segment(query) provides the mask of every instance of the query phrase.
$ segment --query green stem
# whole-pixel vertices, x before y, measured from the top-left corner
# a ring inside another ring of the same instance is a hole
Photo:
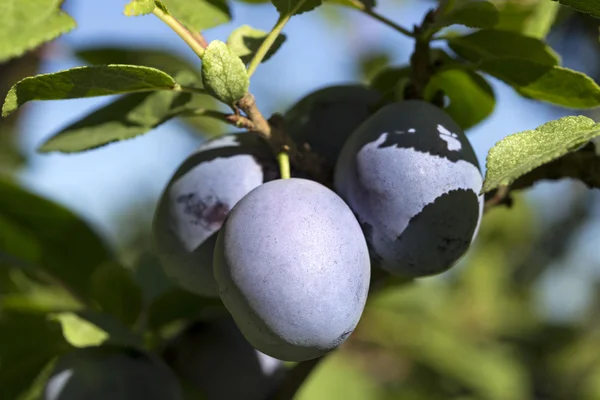
[[[194,36],[191,32],[190,32],[180,23],[176,19],[156,6],[152,13],[161,20],[167,25],[184,40],[193,51],[201,58],[204,56],[205,49]]]
[[[366,8],[364,5],[358,6],[359,2],[355,5],[364,13],[368,15],[382,23],[411,38],[415,37],[414,33],[407,29],[386,18],[386,17],[380,14],[369,8]]]
[[[281,15],[277,22],[261,44],[256,53],[249,64],[247,72],[249,77],[251,77],[268,52],[287,23],[295,12],[295,9],[292,13],[285,15]]]
[[[279,153],[277,157],[280,168],[281,178],[284,179],[288,179],[291,177],[290,168],[290,162],[288,153],[284,151],[283,151]]]

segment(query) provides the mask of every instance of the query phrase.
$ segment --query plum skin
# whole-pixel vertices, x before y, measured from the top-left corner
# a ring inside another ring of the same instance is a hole
[[[176,374],[198,389],[204,396],[206,400],[264,400],[277,386],[284,374],[283,363],[264,354],[253,348],[243,336],[230,315],[220,315],[209,319],[194,322],[169,342],[162,352],[163,358]]]
[[[134,349],[127,349],[114,346],[100,346],[77,349],[61,357],[58,361],[44,389],[43,400],[103,400],[107,399],[118,400],[183,400],[183,395],[178,381],[170,369],[157,357],[152,354]]]
[[[218,289],[213,277],[212,266],[212,257],[217,234],[230,209],[247,193],[264,182],[278,177],[278,166],[266,142],[252,132],[226,135],[204,143],[180,165],[164,189],[158,202],[153,221],[153,240],[157,255],[167,276],[184,289],[202,296],[218,297]]]
[[[483,209],[483,196],[479,194],[483,180],[475,153],[461,128],[441,109],[423,101],[411,100],[384,106],[356,130],[345,145],[336,166],[334,177],[334,188],[354,211],[365,233],[374,262],[386,270],[400,276],[413,278],[438,274],[448,270],[462,257],[477,234]]]
[[[214,275],[220,290],[222,300],[247,340],[258,350],[277,359],[288,361],[301,361],[319,357],[339,346],[354,330],[364,309],[370,282],[370,263],[367,244],[357,221],[352,212],[339,196],[319,183],[299,178],[292,178],[265,183],[252,191],[236,204],[219,234],[214,257]]]
[[[347,84],[326,87],[315,91],[302,98],[286,111],[284,118],[287,132],[294,141],[302,147],[307,143],[311,150],[321,156],[327,167],[333,169],[342,148],[353,131],[370,116],[372,110],[382,98],[379,92],[359,84]]]

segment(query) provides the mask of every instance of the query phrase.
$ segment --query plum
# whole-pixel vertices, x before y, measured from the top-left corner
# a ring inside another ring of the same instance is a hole
[[[377,105],[381,98],[378,92],[365,86],[356,84],[348,84],[323,88],[309,94],[300,100],[285,113],[284,118],[287,132],[296,143],[302,146],[308,144],[311,150],[321,156],[328,167],[333,169],[343,145],[355,129],[370,116],[373,108]]]
[[[250,133],[230,134],[214,139],[204,144],[181,164],[165,188],[159,200],[153,222],[153,237],[156,251],[167,276],[183,288],[198,295],[218,297],[218,291],[212,272],[212,257],[217,234],[230,209],[247,193],[262,183],[279,177],[278,165],[267,143],[256,134]]]
[[[475,153],[461,128],[441,109],[425,101],[411,100],[388,105],[379,110],[355,131],[343,148],[334,172],[334,189],[349,205],[356,215],[364,231],[374,263],[395,274],[410,278],[438,274],[451,268],[464,254],[476,235],[483,209],[483,196],[479,195],[483,180]]]
[[[317,182],[299,178],[291,178],[268,182],[254,189],[234,206],[218,236],[214,257],[214,275],[219,287],[221,298],[244,336],[258,350],[280,360],[299,361],[317,358],[337,347],[352,333],[362,314],[366,301],[370,278],[370,263],[367,244],[358,222],[350,209],[336,193]]]
[[[172,340],[163,352],[163,357],[175,372],[204,395],[206,400],[264,400],[278,383],[284,370],[282,362],[266,355],[253,348],[243,336],[230,316],[226,315],[203,321],[195,322]]]
[[[60,358],[55,366],[49,379],[44,388],[43,396],[44,400],[161,400],[183,400],[181,388],[177,379],[170,369],[157,357],[152,354],[133,349],[108,346],[100,346],[77,349]]]

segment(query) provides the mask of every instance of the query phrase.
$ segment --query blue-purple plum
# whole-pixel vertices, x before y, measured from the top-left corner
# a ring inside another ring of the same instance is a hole
[[[267,143],[254,133],[241,133],[223,136],[205,143],[185,160],[176,171],[166,186],[158,202],[153,221],[153,235],[156,251],[167,276],[183,288],[198,295],[218,297],[218,291],[212,272],[212,257],[217,234],[231,208],[247,193],[264,182],[277,178],[279,174],[277,163]]]
[[[395,274],[406,277],[419,277],[442,273],[452,267],[465,253],[476,235],[483,209],[483,197],[479,194],[482,187],[482,177],[475,153],[461,128],[441,109],[427,102],[412,100],[384,106],[356,130],[345,145],[336,166],[334,177],[334,188],[353,210],[365,233],[374,263]]]
[[[288,361],[301,361],[319,357],[336,348],[353,332],[363,312],[369,287],[370,275],[370,262],[367,244],[357,220],[345,202],[331,190],[316,182],[299,178],[277,180],[263,184],[249,193],[234,206],[218,236],[214,259],[214,275],[219,287],[221,298],[244,336],[258,350],[277,359]]]
[[[202,394],[205,400],[263,400],[274,390],[280,381],[284,371],[282,362],[264,354],[253,348],[240,332],[232,318],[228,315],[204,321],[195,322],[170,341],[163,353],[163,358],[176,374]]]
[[[322,88],[307,95],[290,108],[284,115],[287,133],[299,146],[309,145],[310,149],[322,157],[326,165],[332,169],[334,167],[342,147],[354,130],[369,117],[381,98],[380,94],[375,90],[362,85],[354,84],[348,84]]]
[[[102,346],[77,349],[60,358],[54,368],[44,388],[43,400],[151,400],[184,400],[179,382],[171,370],[157,357],[151,354],[131,349],[126,349],[109,346]]]

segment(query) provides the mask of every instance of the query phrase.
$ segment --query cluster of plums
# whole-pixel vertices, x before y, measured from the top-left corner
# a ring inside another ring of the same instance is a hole
[[[291,136],[300,144],[306,143],[334,167],[333,190],[317,182],[304,178],[279,179],[279,168],[268,144],[252,132],[226,135],[205,143],[180,166],[166,187],[157,207],[153,229],[157,251],[168,275],[186,289],[204,296],[220,296],[244,336],[257,350],[281,360],[300,361],[319,357],[340,345],[352,333],[360,318],[367,298],[372,264],[397,275],[417,277],[440,273],[448,269],[465,253],[476,233],[482,211],[482,175],[475,155],[463,131],[443,110],[426,102],[413,100],[386,105],[371,114],[370,107],[378,98],[365,88],[350,86],[333,92],[338,98],[329,101],[321,92],[320,101],[301,100],[286,116]],[[356,89],[366,95],[354,104],[345,104],[357,98],[350,93]]]
[[[277,379],[282,360],[301,361],[320,357],[343,343],[355,328],[363,312],[370,286],[371,268],[381,268],[395,275],[413,278],[446,272],[467,250],[478,228],[483,206],[481,173],[475,154],[463,131],[443,110],[426,102],[413,100],[386,105],[373,112],[380,99],[378,94],[362,86],[341,86],[319,90],[299,102],[285,114],[287,132],[299,144],[319,154],[333,171],[333,189],[298,174],[280,180],[279,167],[269,145],[255,133],[232,133],[207,142],[183,162],[165,188],[157,206],[153,226],[155,249],[168,276],[182,287],[201,296],[220,297],[230,314],[219,320],[194,325],[170,343],[163,357],[170,369],[148,355],[134,352],[117,354],[102,348],[81,350],[59,364],[44,393],[47,400],[81,398],[79,387],[96,387],[85,380],[104,380],[101,389],[113,385],[112,398],[181,399],[174,373],[192,382],[209,399],[264,399]],[[246,385],[227,383],[234,369],[241,371],[236,376],[253,380]],[[124,392],[123,380],[141,382],[136,393]],[[94,374],[88,377],[87,366]]]

